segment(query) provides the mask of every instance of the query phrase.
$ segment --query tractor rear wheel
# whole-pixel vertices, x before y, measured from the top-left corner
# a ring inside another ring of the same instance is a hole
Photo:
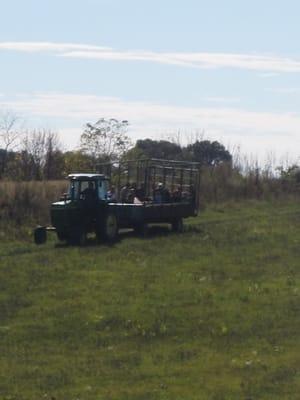
[[[116,215],[112,213],[108,213],[103,222],[97,234],[98,239],[110,242],[113,242],[117,240],[119,228],[118,227],[118,223]]]

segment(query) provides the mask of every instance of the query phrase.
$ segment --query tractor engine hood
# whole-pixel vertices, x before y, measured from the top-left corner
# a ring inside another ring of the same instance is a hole
[[[65,230],[73,221],[77,210],[76,203],[70,200],[65,200],[67,201],[59,201],[51,204],[50,212],[51,222],[52,226],[56,228],[58,230]]]

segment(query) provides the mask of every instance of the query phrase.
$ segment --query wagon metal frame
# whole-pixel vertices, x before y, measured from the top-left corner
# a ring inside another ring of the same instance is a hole
[[[96,171],[110,178],[110,180],[116,185],[118,197],[120,193],[122,185],[128,182],[133,182],[138,186],[143,183],[146,189],[146,195],[151,198],[151,190],[153,184],[160,182],[165,186],[169,187],[170,191],[173,192],[175,186],[179,186],[181,191],[188,190],[193,186],[196,195],[195,202],[195,210],[198,210],[199,206],[199,196],[200,180],[201,176],[200,171],[200,164],[195,162],[171,160],[166,160],[153,158],[145,159],[131,160],[127,160],[114,163],[101,163],[97,164]]]

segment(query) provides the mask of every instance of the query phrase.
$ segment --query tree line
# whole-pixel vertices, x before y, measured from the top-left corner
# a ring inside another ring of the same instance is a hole
[[[18,180],[23,181],[46,180],[62,180],[71,172],[97,172],[97,163],[124,160],[133,160],[143,158],[150,158],[169,159],[196,162],[213,177],[212,171],[222,170],[228,176],[237,178],[246,175],[259,184],[261,180],[270,177],[274,178],[274,171],[263,170],[254,165],[245,172],[245,167],[242,162],[235,162],[231,153],[224,145],[217,141],[204,140],[203,138],[198,138],[191,143],[182,146],[179,141],[144,139],[139,139],[133,144],[127,133],[128,127],[128,121],[120,121],[116,119],[100,119],[94,123],[88,123],[84,126],[79,145],[77,149],[69,151],[64,151],[57,133],[47,129],[24,130],[18,118],[10,112],[0,114],[0,180]],[[282,167],[277,168],[277,176],[284,182],[300,184],[300,170],[298,165],[292,164],[284,168]]]
[[[185,146],[166,140],[139,139],[133,145],[127,134],[128,122],[114,119],[99,119],[95,124],[87,123],[84,128],[80,138],[80,144],[78,149],[71,151],[63,151],[58,134],[46,129],[26,131],[21,129],[15,116],[9,113],[2,116],[0,124],[0,179],[23,180],[58,180],[64,178],[68,173],[73,172],[95,171],[99,162],[146,158],[155,158],[193,161],[198,162],[202,165],[212,166],[232,161],[232,155],[222,144],[216,141],[202,140],[197,140],[193,143]]]

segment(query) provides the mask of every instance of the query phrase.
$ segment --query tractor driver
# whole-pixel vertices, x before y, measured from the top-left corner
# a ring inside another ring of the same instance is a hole
[[[84,189],[81,193],[81,195],[83,199],[87,204],[91,205],[95,202],[96,198],[96,191],[94,187],[94,183],[91,181],[88,182],[88,187]]]

